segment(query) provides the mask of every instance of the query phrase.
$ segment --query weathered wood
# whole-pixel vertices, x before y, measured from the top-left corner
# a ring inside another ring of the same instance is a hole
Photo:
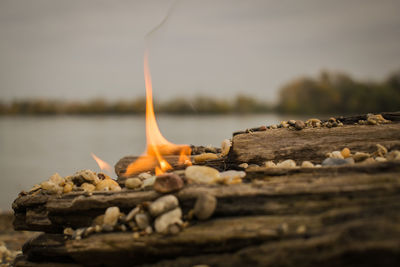
[[[336,150],[340,150],[347,146],[353,151],[372,152],[376,151],[376,144],[380,144],[390,149],[396,149],[400,148],[400,123],[391,123],[393,124],[373,125],[346,125],[342,127],[328,128],[324,127],[318,128],[307,128],[300,131],[285,129],[287,128],[272,129],[266,131],[235,135],[233,138],[233,143],[231,151],[228,158],[229,162],[243,163],[241,162],[252,163],[262,165],[266,160],[281,161],[287,159],[292,159],[300,164],[303,160],[308,160],[314,163],[321,163],[326,157],[326,153]]]

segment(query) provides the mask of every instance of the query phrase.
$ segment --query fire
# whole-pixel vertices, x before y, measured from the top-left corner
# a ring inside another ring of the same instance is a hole
[[[152,91],[152,84],[148,60],[148,52],[146,49],[144,56],[144,73],[146,93],[146,137],[147,145],[146,152],[134,162],[130,164],[127,168],[125,175],[129,176],[133,174],[154,169],[157,176],[158,175],[172,169],[172,166],[162,157],[166,155],[180,155],[178,163],[180,164],[191,165],[190,158],[191,150],[189,146],[185,145],[177,145],[170,142],[163,137],[160,131],[155,118]]]
[[[98,157],[93,153],[91,153],[91,155],[93,158],[97,163],[100,169],[106,171],[111,174],[112,172],[112,168],[109,164]]]

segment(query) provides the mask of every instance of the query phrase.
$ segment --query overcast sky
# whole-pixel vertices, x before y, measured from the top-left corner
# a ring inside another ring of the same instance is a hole
[[[175,6],[165,24],[149,38],[151,72],[155,98],[165,99],[177,96],[212,95],[220,97],[230,97],[241,92],[271,101],[276,100],[278,88],[288,81],[301,75],[316,75],[322,69],[345,71],[357,78],[381,79],[391,72],[400,68],[400,0],[283,0],[279,1],[225,0],[180,0]],[[85,99],[99,97],[114,99],[127,98],[144,95],[143,62],[144,36],[163,20],[173,1],[159,0],[130,1],[126,0],[0,0],[0,99],[7,100],[18,98],[54,98]]]

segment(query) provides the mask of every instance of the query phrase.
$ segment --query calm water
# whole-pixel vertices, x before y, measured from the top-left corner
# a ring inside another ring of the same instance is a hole
[[[113,165],[122,157],[128,155],[139,155],[145,150],[145,143],[144,118],[131,116],[127,117],[105,116],[103,117],[0,117],[0,166],[1,176],[0,199],[0,209],[10,209],[12,202],[20,191],[29,189],[33,185],[46,179],[56,171],[63,176],[69,175],[81,169],[87,169],[99,170],[90,155],[91,152]],[[220,146],[221,140],[231,137],[232,132],[261,125],[276,123],[284,118],[274,115],[251,115],[247,116],[159,116],[158,120],[161,131],[166,138],[175,143]]]

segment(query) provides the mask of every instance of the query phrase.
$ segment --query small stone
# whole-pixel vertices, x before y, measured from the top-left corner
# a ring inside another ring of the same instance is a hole
[[[84,232],[85,232],[86,228],[78,228],[78,230],[77,228],[75,232],[74,230],[74,233],[72,237],[74,239],[79,240],[81,239]]]
[[[288,128],[289,126],[288,122],[284,121],[283,122],[282,120],[281,125],[283,128]]]
[[[172,224],[168,226],[168,234],[174,235],[178,234],[181,230],[181,227],[177,224]]]
[[[296,167],[296,165],[295,161],[294,161],[290,159],[289,159],[287,160],[286,160],[277,164],[276,166],[279,168],[292,168]]]
[[[334,151],[330,153],[329,156],[329,157],[334,158],[342,159],[344,158],[341,152],[339,151]]]
[[[49,181],[55,183],[53,184],[59,185],[63,183],[64,183],[64,179],[57,173],[54,173],[49,179]]]
[[[380,162],[385,162],[388,160],[386,158],[382,157],[377,157],[376,156],[375,161]]]
[[[306,233],[307,229],[305,225],[301,225],[296,229],[296,233],[298,234],[302,234],[301,235]]]
[[[220,176],[219,171],[213,168],[205,166],[190,166],[186,168],[185,173],[186,178],[190,181],[194,183],[205,184],[210,184],[214,183],[218,180]]]
[[[359,162],[364,160],[370,157],[370,154],[368,153],[360,152],[356,152],[353,157],[355,162]]]
[[[120,211],[118,207],[114,206],[115,207],[111,207],[107,208],[107,209],[104,215],[104,220],[103,227],[105,226],[109,226],[114,227],[116,224],[118,220],[119,214],[120,216]]]
[[[61,194],[63,191],[63,187],[60,186],[50,181],[46,181],[41,183],[41,187],[44,191],[45,190],[51,194]]]
[[[305,128],[305,123],[301,120],[297,120],[294,125],[295,129],[297,130],[301,130]]]
[[[82,170],[75,173],[75,174],[66,178],[67,182],[69,180],[78,185],[78,186],[86,182],[96,185],[98,184],[100,180],[96,174],[93,171],[89,170]]]
[[[134,221],[130,221],[129,220],[128,225],[131,229],[133,231],[135,231],[139,229]]]
[[[153,233],[153,228],[151,226],[147,226],[145,230],[145,233],[149,235]]]
[[[347,158],[351,156],[350,155],[351,153],[349,148],[346,147],[341,150],[341,155],[342,153],[343,158]]]
[[[88,236],[93,233],[95,232],[95,228],[93,227],[89,227],[87,228],[86,228],[83,234],[84,236]]]
[[[71,183],[66,183],[63,188],[63,193],[65,194],[71,192],[73,188],[73,184]]]
[[[83,183],[80,187],[86,192],[93,192],[96,188],[96,186],[92,184],[87,183]]]
[[[289,230],[289,225],[285,222],[281,224],[278,227],[278,232],[283,235],[287,234]]]
[[[140,207],[138,206],[136,207],[130,211],[126,217],[125,216],[125,221],[128,222],[132,220],[133,220],[133,219],[136,215],[137,214],[140,212]]]
[[[102,226],[100,225],[95,225],[94,228],[95,232],[99,233],[100,232],[102,231]]]
[[[339,158],[335,158],[329,157],[331,158],[327,158],[322,162],[322,166],[336,166],[350,164],[354,164],[354,162],[353,158],[349,158],[343,159]]]
[[[128,178],[125,182],[125,187],[129,189],[135,189],[141,187],[143,183],[141,179],[139,178]]]
[[[151,219],[148,213],[138,213],[135,217],[135,221],[139,229],[143,230],[149,226],[150,224]]]
[[[366,159],[359,164],[372,164],[376,162],[374,158],[368,158]]]
[[[394,150],[390,152],[389,152],[386,157],[389,160],[400,160],[400,151],[398,150]]]
[[[149,173],[145,172],[141,173],[138,175],[138,177],[139,179],[144,180],[148,179],[149,178],[153,177],[154,176]]]
[[[303,161],[301,165],[301,167],[306,168],[310,168],[314,167],[314,164],[312,162],[308,161]]]
[[[173,195],[166,195],[164,196],[159,198],[153,202],[149,205],[148,209],[150,213],[153,217],[156,217],[161,214],[171,210],[177,207],[178,207],[179,203],[177,198]]]
[[[156,176],[151,176],[151,177],[144,180],[143,181],[142,188],[152,187],[154,184],[156,180]]]
[[[294,126],[296,122],[295,120],[289,120],[288,123],[289,125]]]
[[[273,129],[277,129],[279,127],[275,124],[273,125],[271,125],[270,128]]]
[[[200,163],[210,160],[219,158],[218,157],[218,155],[213,153],[202,153],[202,154],[194,156],[194,158],[193,158],[195,163]]]
[[[204,193],[205,194],[200,194],[197,198],[194,208],[194,215],[200,220],[205,220],[211,217],[213,214],[215,210],[217,205],[217,201],[216,197],[210,194]]]
[[[378,144],[376,144],[377,150],[374,154],[381,157],[384,157],[387,153],[388,152],[387,148],[382,145]]]
[[[231,141],[228,139],[226,139],[222,141],[221,146],[221,156],[227,156],[229,152],[232,145]]]
[[[92,225],[94,226],[99,225],[103,225],[104,223],[104,217],[105,215],[103,214],[98,216],[93,220]]]
[[[327,120],[332,123],[335,122],[336,122],[336,118],[332,117]]]
[[[154,225],[155,229],[157,233],[167,233],[167,232],[169,225],[176,224],[182,224],[182,219],[181,221],[182,214],[182,210],[178,207],[168,212],[163,214],[156,218]]]
[[[115,180],[109,179],[105,179],[96,184],[96,191],[121,191],[121,187],[119,185]]]
[[[134,239],[139,239],[140,238],[140,234],[138,232],[134,232],[132,236]]]
[[[272,161],[269,161],[265,162],[264,166],[267,168],[275,168],[276,166],[276,164]]]
[[[168,173],[161,175],[157,176],[155,182],[153,186],[154,190],[160,193],[167,193],[180,190],[182,188],[183,188],[184,184],[183,180],[177,175],[173,173]]]
[[[111,179],[111,177],[104,173],[101,172],[97,174],[98,178],[101,180],[107,179]]]
[[[238,167],[246,169],[246,167],[247,169],[249,165],[248,164],[248,163],[242,163],[238,165]]]
[[[74,234],[74,230],[72,228],[68,227],[69,228],[65,228],[63,232],[65,236],[66,235],[71,236]]]
[[[246,172],[242,171],[229,170],[227,171],[221,172],[220,175],[219,182],[227,184],[234,184],[241,183],[243,178],[246,176]]]
[[[321,123],[321,121],[320,120],[315,118],[312,118],[306,121],[306,125],[308,125],[314,127],[320,127]]]

